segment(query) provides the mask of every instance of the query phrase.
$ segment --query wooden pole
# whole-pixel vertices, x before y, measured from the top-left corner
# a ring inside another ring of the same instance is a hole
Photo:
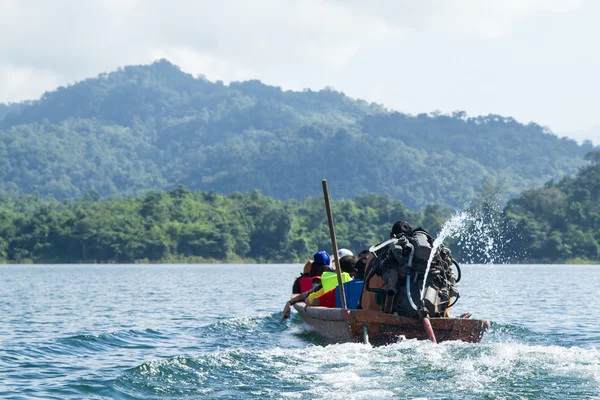
[[[338,250],[335,231],[331,209],[327,185],[326,179],[322,179],[322,183],[324,198],[328,221],[333,251],[336,263],[336,270],[338,282],[338,286],[340,291],[340,295],[342,306],[342,310],[347,308],[345,292],[342,280],[340,263],[338,255]]]

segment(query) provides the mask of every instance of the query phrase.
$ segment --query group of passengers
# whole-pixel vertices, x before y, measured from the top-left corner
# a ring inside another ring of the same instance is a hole
[[[335,258],[334,259],[325,251],[319,251],[305,264],[303,272],[295,281],[293,285],[293,294],[300,294],[315,289],[305,300],[308,305],[328,307],[340,307],[341,300],[339,292]],[[348,308],[357,308],[361,295],[367,259],[370,254],[368,250],[363,250],[356,257],[351,250],[343,248],[338,250],[337,256],[341,272],[341,276],[345,291],[346,302]]]
[[[293,295],[304,294],[308,291],[314,291],[305,298],[306,305],[341,308],[341,303],[337,275],[334,261],[326,251],[320,251],[314,254],[313,259],[305,264],[303,272],[295,281],[293,285]],[[347,308],[352,309],[374,310],[378,312],[379,308],[374,291],[363,291],[365,277],[369,275],[369,288],[383,288],[385,284],[381,276],[372,273],[369,265],[371,258],[369,250],[362,250],[357,257],[349,250],[343,248],[338,251],[339,262],[346,300]],[[413,232],[411,225],[405,221],[398,221],[393,225],[389,238],[396,238]]]

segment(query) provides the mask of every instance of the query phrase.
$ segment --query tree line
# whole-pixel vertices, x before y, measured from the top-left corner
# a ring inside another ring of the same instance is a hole
[[[282,201],[263,195],[258,191],[226,195],[195,191],[180,186],[168,192],[149,192],[143,195],[101,201],[97,192],[89,191],[82,199],[66,201],[44,199],[37,195],[28,195],[19,197],[5,196],[0,199],[0,259],[6,262],[62,263],[193,262],[296,262],[310,258],[317,249],[331,249],[323,199],[311,198],[303,202],[295,200]],[[393,221],[403,219],[428,226],[439,227],[448,211],[436,206],[430,206],[419,212],[410,211],[388,195],[363,195],[351,200],[341,200],[332,202],[340,245],[359,251],[386,238]]]
[[[60,200],[44,198],[38,195],[0,196],[0,262],[64,263],[203,262],[300,262],[311,257],[315,251],[331,249],[328,227],[322,198],[279,200],[254,191],[227,195],[210,192],[192,191],[182,185],[170,191],[152,191],[136,196],[101,199],[99,192],[89,191],[78,200]],[[461,227],[445,241],[459,261],[475,263],[576,262],[599,262],[600,255],[600,153],[588,153],[588,163],[573,177],[552,181],[537,189],[528,190],[502,207],[498,204],[499,186],[482,186],[469,206],[459,213],[432,203],[419,211],[412,211],[386,194],[372,194],[334,201],[332,205],[339,245],[357,252],[387,239],[392,223],[398,220],[408,220],[414,227],[422,226],[436,237],[446,221],[460,220]]]

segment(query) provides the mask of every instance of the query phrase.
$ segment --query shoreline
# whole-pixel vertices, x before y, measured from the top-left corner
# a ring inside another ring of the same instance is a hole
[[[154,261],[138,260],[134,262],[34,262],[29,260],[21,262],[10,262],[0,261],[0,266],[13,266],[24,265],[28,266],[43,265],[51,266],[56,265],[64,265],[75,266],[79,265],[94,266],[128,265],[132,266],[139,265],[303,265],[305,261],[299,261],[295,260],[283,262],[250,260],[223,261],[219,260],[170,260]],[[568,260],[561,262],[537,262],[533,261],[518,263],[461,263],[461,266],[528,266],[537,265],[550,266],[554,265],[559,266],[571,266],[596,265],[600,266],[600,261],[572,260]]]

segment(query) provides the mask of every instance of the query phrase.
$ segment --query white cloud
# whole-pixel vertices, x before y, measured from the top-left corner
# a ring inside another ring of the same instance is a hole
[[[440,0],[421,1],[403,0],[328,0],[332,3],[343,5],[353,10],[355,14],[375,16],[383,18],[389,25],[404,31],[429,31],[454,32],[491,37],[495,37],[508,34],[516,22],[529,15],[541,12],[566,12],[575,9],[581,5],[581,0],[458,0],[454,1]]]
[[[330,85],[354,95],[407,111],[409,104],[424,112],[438,108],[448,111],[463,107],[471,112],[507,112],[519,117],[510,107],[495,107],[510,101],[511,92],[501,97],[497,89],[508,86],[498,81],[499,74],[488,69],[496,60],[507,62],[502,68],[508,71],[515,68],[510,57],[499,58],[480,56],[481,49],[468,46],[491,44],[472,40],[503,40],[515,34],[515,29],[523,20],[532,21],[541,16],[567,14],[577,10],[583,3],[577,0],[431,0],[427,1],[399,0],[225,0],[216,1],[152,0],[0,0],[0,88],[0,101],[14,101],[35,98],[47,90],[129,64],[148,63],[157,58],[168,58],[188,72],[226,81],[255,78],[287,88],[311,87],[317,89]],[[448,106],[440,100],[440,92],[457,92],[458,81],[465,94]],[[497,91],[489,95],[481,88],[487,85]],[[474,94],[489,96],[475,99],[475,108],[471,103]],[[591,126],[595,122],[585,121],[578,126]],[[448,50],[448,43],[457,48],[452,54]],[[466,69],[470,75],[456,76]],[[441,54],[439,61],[433,55]]]
[[[54,90],[61,83],[58,77],[54,72],[46,71],[42,69],[35,69],[27,67],[22,67],[16,68],[9,65],[0,65],[0,92],[4,98],[8,101],[27,99],[33,99],[39,97],[41,92]]]
[[[150,62],[159,55],[171,58],[186,70],[202,68],[191,72],[204,73],[210,78],[228,80],[245,78],[278,65],[318,64],[328,68],[341,68],[362,44],[376,36],[388,33],[386,25],[380,18],[355,15],[346,7],[317,0],[296,1],[256,0],[251,2],[226,0],[218,2],[206,1],[187,2],[183,1],[135,0],[88,1],[60,0],[50,2],[30,0],[0,0],[0,36],[11,39],[0,41],[0,67],[7,68],[11,65],[12,74],[10,91],[4,86],[0,88],[0,101],[19,100],[30,96],[37,81],[21,81],[14,76],[14,69],[33,71],[49,71],[55,75],[57,81],[72,81],[126,64]]]
[[[204,76],[210,73],[212,79],[222,79],[225,77],[232,81],[239,81],[248,80],[256,78],[256,73],[251,70],[205,52],[199,52],[190,47],[184,46],[180,47],[151,49],[150,54],[152,59],[167,59],[182,68],[183,70],[188,71],[196,75],[200,74]]]
[[[0,41],[0,67],[12,71],[2,79],[11,83],[0,88],[0,101],[19,100],[48,89],[40,83],[49,81],[48,73],[58,82],[70,82],[126,64],[151,62],[158,54],[171,58],[187,70],[202,68],[191,72],[207,74],[208,78],[230,80],[260,75],[277,65],[283,67],[305,65],[336,69],[343,68],[360,48],[374,41],[398,36],[410,30],[451,29],[494,35],[506,30],[515,19],[537,10],[560,11],[572,7],[575,2],[532,0],[488,1],[470,0],[457,2],[435,1],[423,2],[384,0],[363,1],[359,0],[253,0],[194,1],[132,0],[57,0],[50,2],[39,0],[0,0],[0,36],[11,39]],[[41,74],[43,78],[18,80],[17,69]]]

